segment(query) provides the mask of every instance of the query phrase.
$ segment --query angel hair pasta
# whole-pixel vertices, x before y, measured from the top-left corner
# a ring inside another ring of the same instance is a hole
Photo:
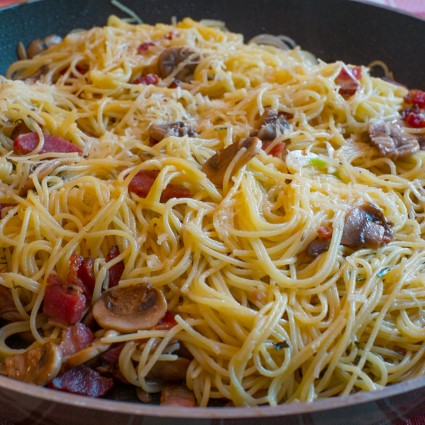
[[[425,92],[371,76],[367,67],[340,62],[326,63],[297,47],[244,43],[242,35],[229,32],[215,22],[186,19],[173,25],[132,25],[112,16],[105,27],[71,33],[62,40],[53,36],[33,42],[24,59],[12,64],[0,87],[0,211],[0,334],[1,374],[52,388],[101,398],[118,382],[134,386],[140,399],[148,403],[153,393],[161,393],[161,403],[206,406],[213,402],[229,405],[275,405],[374,390],[425,374],[425,303],[424,180]],[[79,382],[96,383],[84,391]]]

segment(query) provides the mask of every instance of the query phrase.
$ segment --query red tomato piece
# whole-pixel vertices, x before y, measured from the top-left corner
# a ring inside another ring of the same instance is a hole
[[[43,307],[43,312],[48,316],[63,323],[70,324],[74,324],[80,321],[86,307],[86,298],[81,287],[76,285],[63,282],[57,275],[53,274],[48,277],[48,283],[45,291]]]
[[[76,152],[82,154],[82,149],[78,146],[66,140],[56,136],[52,135],[44,135],[44,144],[38,153],[51,153],[49,152],[67,153]],[[39,143],[39,135],[35,132],[29,132],[31,133],[22,134],[18,135],[14,140],[14,152],[20,155],[25,155],[30,153],[34,151]]]
[[[58,390],[75,394],[98,398],[104,396],[107,392],[111,390],[114,384],[112,378],[107,378],[100,375],[100,373],[85,366],[78,366],[68,370],[63,374],[55,378],[48,387]]]

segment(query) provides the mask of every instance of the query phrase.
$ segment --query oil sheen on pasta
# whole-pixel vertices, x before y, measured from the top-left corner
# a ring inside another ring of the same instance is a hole
[[[30,78],[44,68],[37,81],[0,79],[0,120],[3,129],[0,164],[0,201],[13,204],[0,219],[1,285],[12,290],[19,319],[5,325],[0,332],[0,354],[5,357],[22,352],[7,345],[6,338],[13,334],[29,331],[34,339],[32,346],[59,341],[63,326],[46,318],[41,309],[48,276],[53,272],[66,279],[72,253],[94,258],[95,283],[92,304],[107,287],[110,264],[105,258],[110,246],[117,245],[125,267],[119,286],[147,283],[164,292],[169,310],[176,314],[176,325],[169,330],[151,329],[130,333],[95,334],[106,343],[125,342],[118,362],[125,380],[147,392],[159,392],[162,384],[146,379],[154,363],[175,359],[177,347],[183,343],[192,356],[185,383],[194,394],[198,406],[206,406],[211,399],[225,399],[237,406],[307,401],[377,389],[424,374],[425,322],[424,156],[422,151],[396,161],[382,157],[367,139],[368,124],[375,119],[397,120],[407,89],[371,76],[363,66],[359,89],[351,96],[342,96],[335,80],[345,64],[317,61],[299,48],[288,50],[243,43],[243,37],[206,23],[186,19],[174,25],[131,25],[111,16],[107,26],[68,35],[61,44],[32,59],[12,64],[8,77]],[[220,186],[214,185],[200,168],[213,154],[241,138],[247,138],[267,109],[283,113],[290,127],[273,144],[285,143],[285,152],[274,156],[263,150]],[[392,225],[393,241],[376,249],[364,248],[353,250],[341,244],[345,216],[352,208],[367,203],[376,205]],[[47,132],[68,140],[82,149],[83,155],[59,153],[16,155],[6,134],[20,119],[40,134]],[[200,55],[192,80],[173,84],[173,73],[155,84],[134,83],[138,76],[154,73],[159,52],[171,46],[190,46]],[[152,125],[182,121],[196,130],[195,136],[167,137],[153,144],[149,132]],[[159,172],[146,198],[128,192],[128,184],[141,169]],[[332,229],[330,248],[313,259],[305,252],[322,225]],[[187,188],[190,197],[160,199],[168,183]],[[39,179],[32,171],[47,161],[54,166]],[[26,194],[21,193],[28,180],[34,180]],[[408,129],[413,134],[423,130]]]

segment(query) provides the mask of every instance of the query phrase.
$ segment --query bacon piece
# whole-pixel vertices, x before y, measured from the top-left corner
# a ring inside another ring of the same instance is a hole
[[[269,152],[266,153],[275,157],[279,157],[281,153],[285,151],[286,147],[286,144],[282,142],[279,142],[281,143],[277,143]],[[274,142],[272,141],[263,141],[262,144],[262,149],[266,151],[267,151],[268,147]]]
[[[40,154],[45,153],[55,152],[62,153],[69,153],[76,152],[80,154],[82,153],[82,149],[78,146],[66,140],[56,136],[52,135],[44,135],[44,143],[42,147],[39,152]],[[30,153],[34,151],[39,143],[39,135],[35,132],[29,132],[31,133],[22,134],[18,135],[14,140],[14,152],[20,155],[25,155]]]
[[[60,347],[64,356],[67,357],[72,355],[76,353],[84,348],[94,341],[94,334],[88,327],[81,323],[76,324],[68,327],[62,332],[62,342],[60,343]]]
[[[134,177],[130,182],[128,188],[129,192],[133,192],[142,198],[146,198],[158,175],[160,171],[150,170],[141,170]],[[182,186],[177,185],[169,184],[163,191],[161,195],[160,202],[165,202],[173,198],[181,198],[190,197],[191,195],[190,191]]]
[[[409,90],[408,94],[404,97],[405,102],[409,104],[417,105],[420,108],[424,109],[425,107],[425,92],[421,90],[417,89],[411,89],[413,90]]]
[[[68,324],[73,324],[80,321],[86,306],[86,298],[83,293],[83,289],[76,285],[63,282],[56,274],[51,274],[48,278],[48,284],[45,291],[43,308],[43,312],[50,317],[58,321]]]
[[[142,54],[150,49],[150,47],[155,46],[155,43],[150,41],[151,42],[145,42],[139,45],[137,51],[138,54]]]
[[[91,297],[95,284],[95,278],[93,266],[94,266],[94,257],[84,257],[78,254],[73,254],[70,258],[70,271],[68,277],[68,282],[75,285],[80,286],[84,289],[85,295],[89,298]]]
[[[160,78],[155,74],[149,74],[145,75],[142,75],[137,77],[133,80],[130,82],[133,84],[154,85],[155,85],[159,83],[160,82]]]
[[[164,316],[159,323],[152,328],[152,329],[159,330],[168,330],[177,325],[177,323],[175,319],[175,313],[171,312],[172,311],[167,310]]]
[[[113,379],[101,376],[100,373],[85,366],[78,366],[68,370],[63,374],[55,378],[49,385],[48,387],[61,391],[97,398],[102,397],[113,388]]]
[[[355,94],[360,85],[359,81],[361,78],[361,66],[353,66],[347,67],[349,66],[344,65],[335,80],[335,83],[340,86],[339,93],[344,97],[349,97]]]
[[[119,361],[119,357],[123,348],[124,348],[125,344],[126,343],[118,343],[118,344],[109,349],[105,352],[102,355],[102,359],[106,362],[111,365],[117,365]]]
[[[404,109],[401,113],[401,116],[404,122],[405,122],[410,126],[414,128],[425,128],[425,110],[421,109],[416,103],[412,107]]]
[[[119,282],[122,276],[125,266],[123,261],[121,259],[121,261],[113,265],[109,270],[109,288],[116,286]],[[106,261],[108,262],[112,260],[120,255],[119,247],[115,245],[111,247],[109,252],[106,257]]]
[[[320,237],[324,239],[330,239],[332,236],[333,231],[332,227],[326,226],[319,226],[317,232]]]
[[[178,385],[167,385],[162,389],[161,393],[160,404],[163,405],[171,406],[194,407],[196,404],[194,394],[184,386]]]

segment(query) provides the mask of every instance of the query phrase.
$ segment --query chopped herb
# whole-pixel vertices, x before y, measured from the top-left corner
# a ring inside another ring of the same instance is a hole
[[[273,344],[275,349],[278,350],[280,350],[284,348],[288,348],[289,346],[287,342],[285,341],[280,341],[282,342],[278,342]]]
[[[311,158],[310,161],[310,165],[320,170],[326,169],[328,167],[328,163],[324,160],[319,158]]]
[[[390,267],[386,267],[384,268],[378,272],[377,276],[380,278],[381,278],[385,275],[390,271]]]

